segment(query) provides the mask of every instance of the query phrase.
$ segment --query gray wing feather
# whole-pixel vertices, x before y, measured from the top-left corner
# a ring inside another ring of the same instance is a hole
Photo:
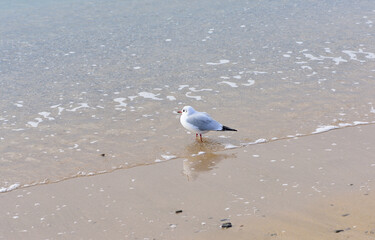
[[[200,131],[204,131],[217,130],[219,127],[220,129],[221,124],[214,120],[206,113],[203,113],[202,111],[202,113],[190,115],[188,119],[187,117],[187,122],[195,126],[197,126]]]

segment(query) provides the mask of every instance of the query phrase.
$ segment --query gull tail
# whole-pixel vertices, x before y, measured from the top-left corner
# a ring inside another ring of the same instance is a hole
[[[219,131],[238,131],[235,129],[233,129],[223,125],[222,129]]]

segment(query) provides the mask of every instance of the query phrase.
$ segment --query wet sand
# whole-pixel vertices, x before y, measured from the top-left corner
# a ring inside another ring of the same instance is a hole
[[[1,210],[0,227],[0,239],[375,239],[375,216],[373,212],[375,205],[375,196],[373,192],[375,171],[375,150],[373,146],[375,131],[375,125],[363,125],[292,139],[286,139],[224,151],[210,151],[215,144],[208,136],[203,143],[198,143],[187,137],[186,150],[187,159],[178,159],[116,171],[110,173],[88,177],[81,177],[55,183],[20,189],[0,194]],[[220,224],[231,221],[233,228],[221,229]],[[203,149],[207,153],[193,156]]]
[[[175,156],[181,158],[187,142],[186,130],[180,126],[176,112],[186,105],[192,105],[196,110],[207,112],[221,123],[240,130],[235,133],[212,134],[210,138],[217,142],[217,150],[222,150],[226,144],[238,145],[258,140],[310,134],[325,126],[342,127],[360,122],[375,123],[375,90],[375,37],[374,33],[375,11],[371,0],[344,0],[337,4],[333,1],[224,1],[157,1],[141,0],[130,3],[126,1],[73,1],[41,0],[17,2],[7,0],[0,3],[0,163],[0,193],[15,185],[25,186],[57,181],[79,175],[91,175],[120,168],[129,168],[154,162]],[[100,153],[107,153],[107,158],[100,157]]]

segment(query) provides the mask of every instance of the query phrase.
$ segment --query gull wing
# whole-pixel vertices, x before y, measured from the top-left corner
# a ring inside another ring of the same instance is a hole
[[[222,126],[222,124],[221,124],[210,117],[207,113],[203,112],[196,112],[188,117],[186,120],[188,123],[193,125],[197,127],[199,131],[204,131],[221,130]]]

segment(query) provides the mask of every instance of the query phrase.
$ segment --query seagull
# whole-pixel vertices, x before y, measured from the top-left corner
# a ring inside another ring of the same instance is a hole
[[[238,131],[235,129],[233,129],[223,125],[210,117],[207,113],[203,112],[199,112],[194,109],[193,107],[189,106],[184,106],[182,110],[178,111],[178,113],[182,114],[180,118],[180,121],[183,127],[184,127],[190,131],[196,133],[196,137],[197,139],[199,133],[200,139],[203,143],[202,137],[202,134],[206,133],[210,131]]]

